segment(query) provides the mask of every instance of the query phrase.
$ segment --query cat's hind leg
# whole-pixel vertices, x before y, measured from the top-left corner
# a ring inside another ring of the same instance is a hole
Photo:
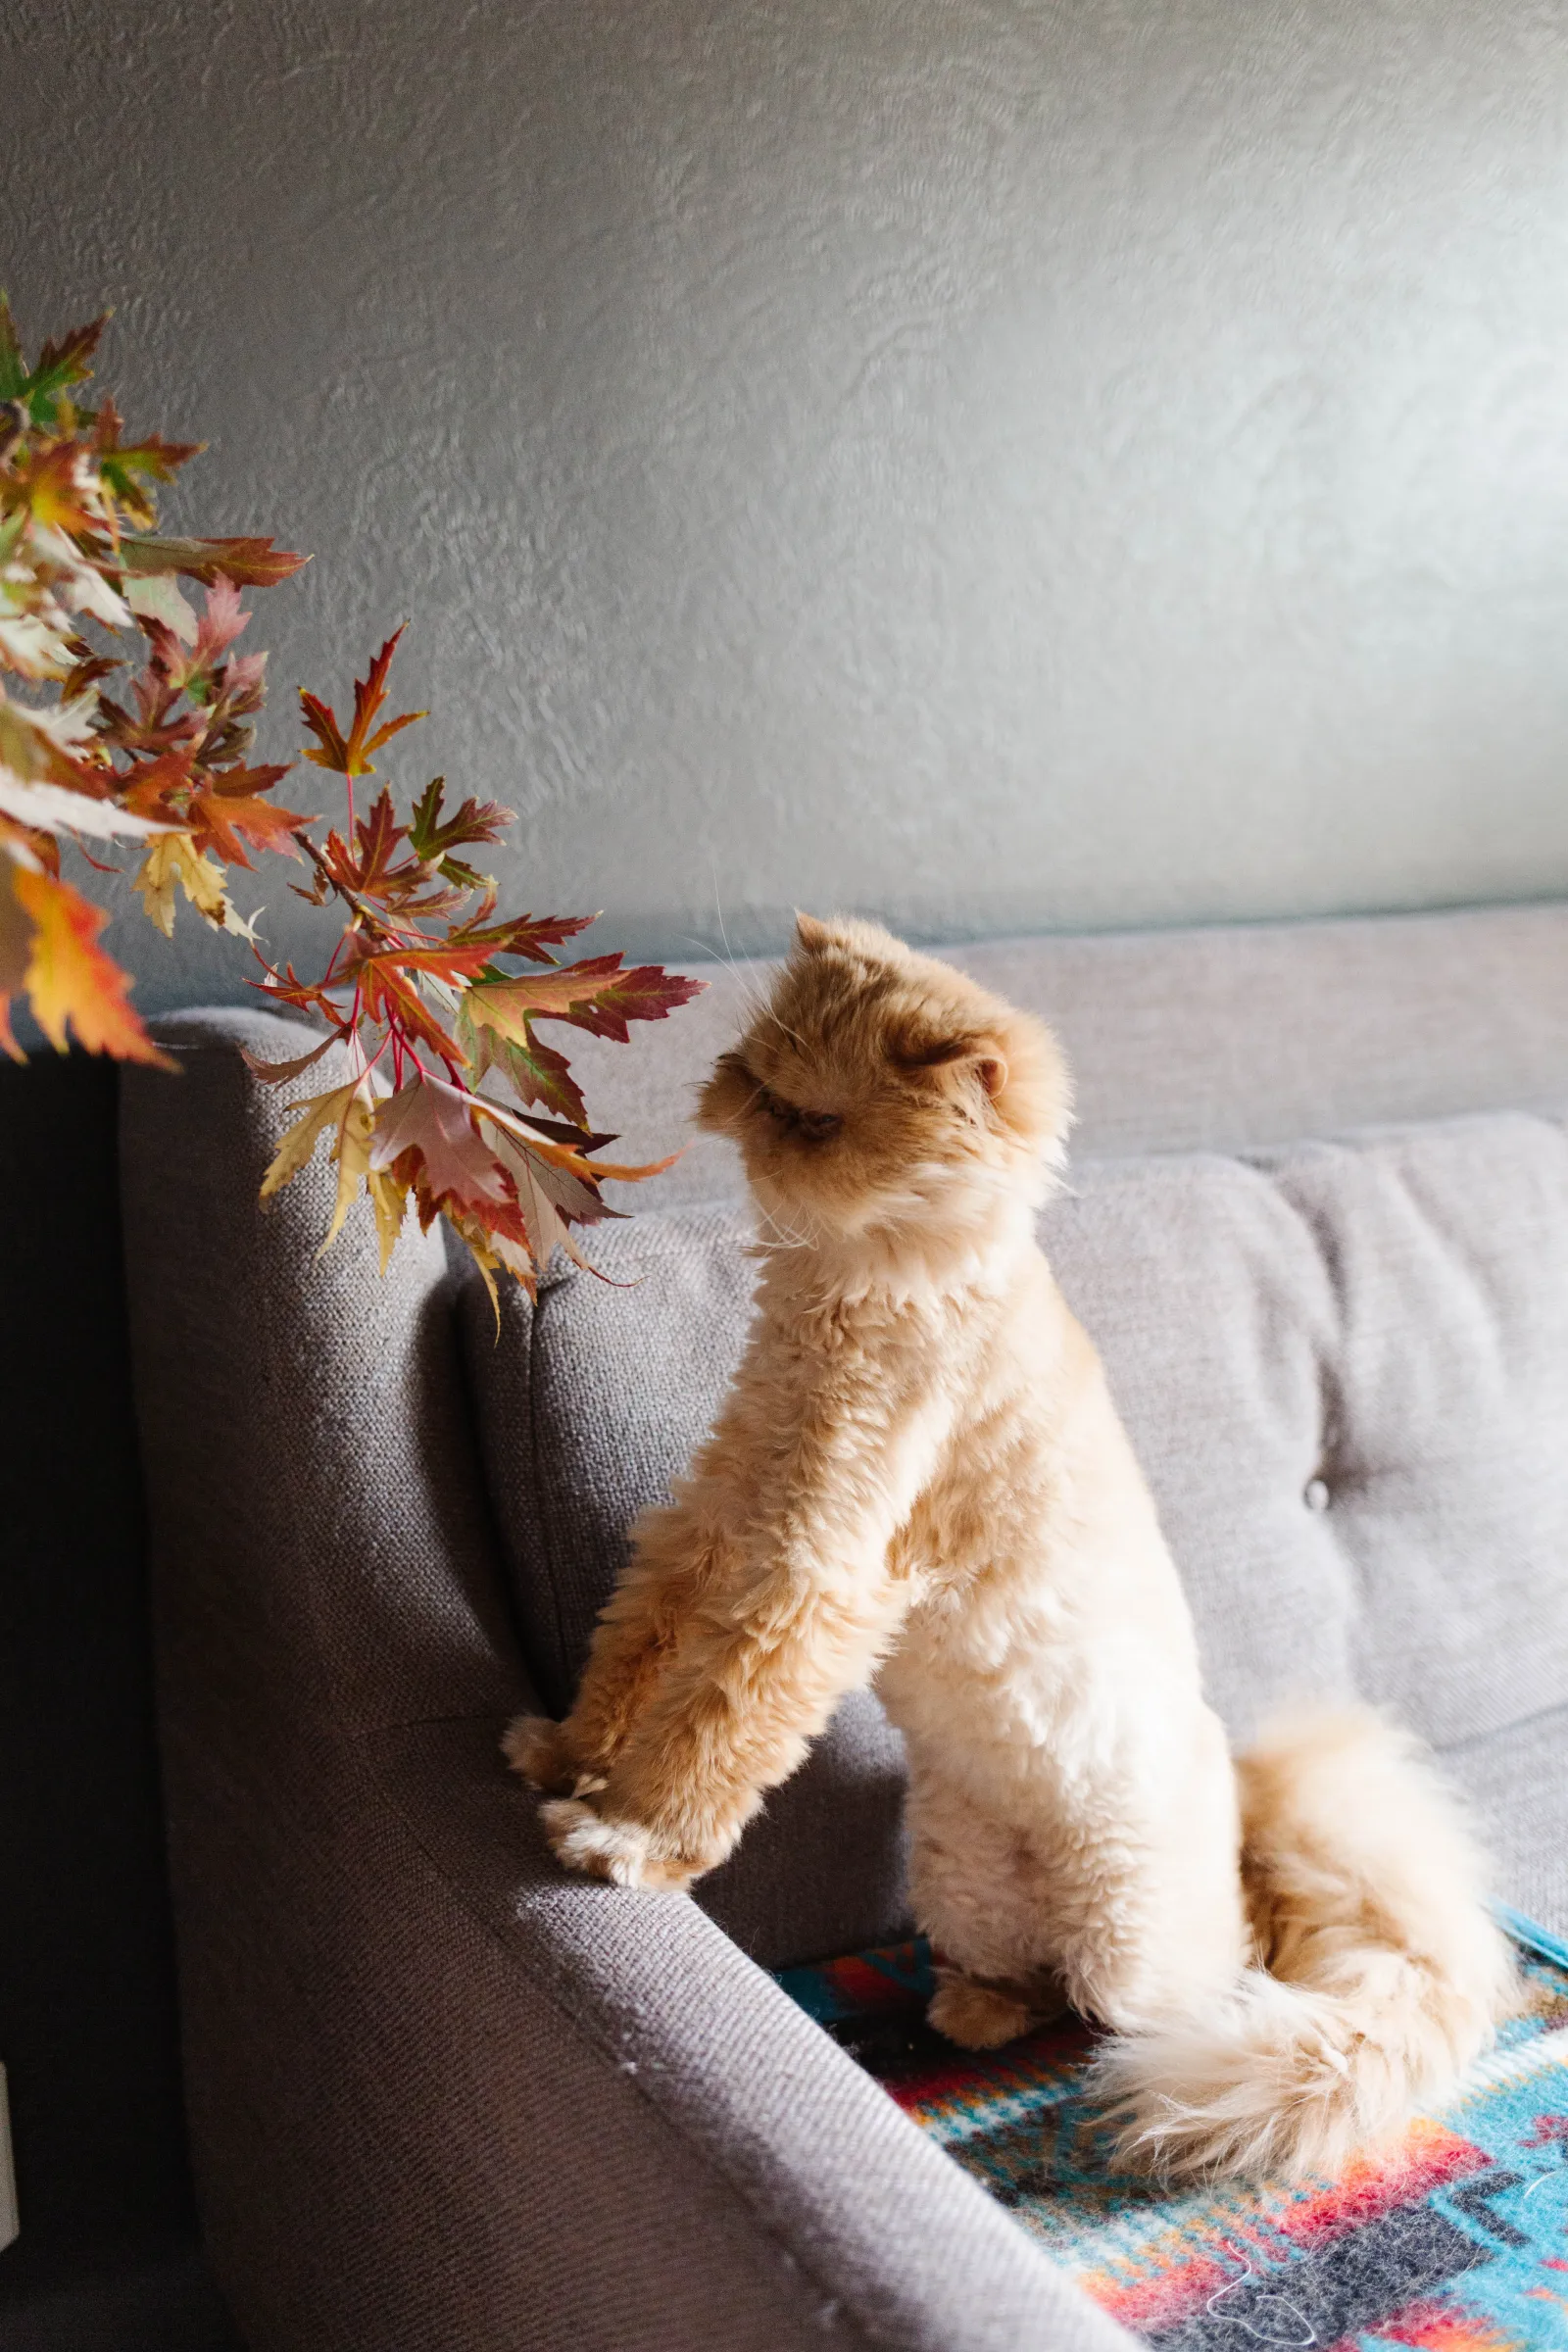
[[[1051,1938],[1051,1907],[1033,1842],[1024,1832],[980,1805],[957,1782],[915,1767],[909,1797],[911,1901],[917,1923],[930,1937],[938,1959],[938,1987],[926,2014],[933,2028],[959,2046],[978,2049],[1001,2046],[1057,2016],[1066,2008]]]
[[[931,2028],[960,2047],[979,2050],[1003,2046],[1063,2015],[1068,2004],[1057,1981],[1048,1972],[1026,1982],[989,1982],[966,1975],[962,1970],[942,1964],[937,1966],[938,1988],[925,2013]]]

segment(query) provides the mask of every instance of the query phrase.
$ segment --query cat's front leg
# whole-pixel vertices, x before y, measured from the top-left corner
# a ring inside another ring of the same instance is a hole
[[[575,1702],[564,1721],[519,1715],[508,1728],[501,1746],[513,1768],[544,1794],[586,1796],[603,1788],[612,1762],[672,1653],[680,1628],[698,1591],[722,1570],[723,1539],[710,1512],[689,1498],[645,1512],[634,1532],[633,1557],[597,1625]]]
[[[726,1858],[765,1792],[791,1775],[846,1691],[867,1682],[908,1605],[907,1587],[880,1562],[834,1578],[806,1577],[782,1564],[720,1601],[714,1595],[688,1620],[661,1683],[598,1790],[545,1804],[542,1813],[553,1848],[565,1866],[619,1885],[656,1889],[680,1888]]]
[[[779,1366],[777,1342],[759,1343],[683,1500],[687,1511],[702,1511],[706,1546],[687,1550],[688,1582],[673,1582],[654,1665],[637,1685],[601,1787],[584,1786],[542,1809],[552,1846],[566,1866],[628,1886],[679,1887],[725,1858],[765,1793],[795,1771],[842,1694],[868,1682],[909,1606],[909,1580],[890,1566],[891,1542],[928,1479],[950,1423],[951,1407],[926,1371],[837,1341],[813,1356],[791,1350]],[[654,1544],[680,1557],[681,1501],[665,1521],[650,1522]],[[612,1643],[616,1596],[601,1634]],[[584,1701],[600,1670],[598,1639]]]

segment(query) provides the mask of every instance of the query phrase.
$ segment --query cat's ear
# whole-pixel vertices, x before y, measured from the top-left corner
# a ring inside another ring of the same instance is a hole
[[[818,952],[830,943],[832,934],[829,926],[817,918],[801,910],[797,910],[795,936],[798,947],[804,952],[809,954]]]
[[[758,1099],[760,1083],[737,1049],[722,1054],[700,1093],[696,1107],[696,1125],[709,1133],[732,1133]]]
[[[1035,1016],[1014,1008],[982,1039],[974,1067],[994,1114],[1002,1126],[1053,1155],[1059,1155],[1072,1122],[1072,1083],[1069,1069],[1054,1034]]]
[[[913,1038],[895,1048],[894,1058],[903,1070],[942,1072],[949,1092],[956,1086],[977,1085],[986,1097],[995,1102],[1006,1088],[1008,1067],[1003,1041],[988,1031],[967,1031]]]
[[[967,1106],[998,1125],[1010,1125],[1009,1106],[1010,1066],[1002,1038],[984,1033],[966,1038],[961,1053],[949,1063]]]
[[[1065,1064],[1051,1031],[1029,1015],[1014,1012],[1004,1020],[958,1031],[912,1038],[895,1052],[894,1059],[906,1071],[929,1072],[945,1093],[974,1115],[1037,1142],[1059,1143],[1070,1124],[1071,1087]]]

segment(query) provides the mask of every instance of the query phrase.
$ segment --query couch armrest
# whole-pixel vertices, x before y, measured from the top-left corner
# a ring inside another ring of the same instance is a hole
[[[686,1897],[648,1898],[564,1880],[545,1853],[530,1801],[499,1765],[496,1736],[527,1686],[503,1603],[452,1328],[451,1292],[438,1236],[406,1235],[384,1285],[357,1220],[318,1265],[327,1175],[318,1168],[262,1216],[255,1188],[294,1093],[331,1083],[326,1063],[294,1090],[257,1085],[234,1050],[241,1039],[276,1058],[300,1049],[295,1025],[246,1014],[182,1017],[161,1033],[182,1052],[183,1079],[129,1071],[122,1098],[128,1279],[153,1540],[161,1710],[193,2145],[212,2253],[254,2352],[699,2352],[858,2344],[980,2352],[1126,2345],[1025,2237]]]

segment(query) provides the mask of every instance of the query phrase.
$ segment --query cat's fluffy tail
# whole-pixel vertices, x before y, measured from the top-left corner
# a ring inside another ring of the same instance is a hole
[[[1486,1907],[1483,1864],[1456,1804],[1410,1740],[1367,1709],[1284,1723],[1238,1762],[1247,1891],[1259,1960],[1211,2010],[1113,2039],[1098,2059],[1095,2093],[1118,2127],[1121,2160],[1164,2179],[1333,2171],[1357,2146],[1387,2138],[1420,2104],[1442,2100],[1516,1998],[1509,1949]]]

